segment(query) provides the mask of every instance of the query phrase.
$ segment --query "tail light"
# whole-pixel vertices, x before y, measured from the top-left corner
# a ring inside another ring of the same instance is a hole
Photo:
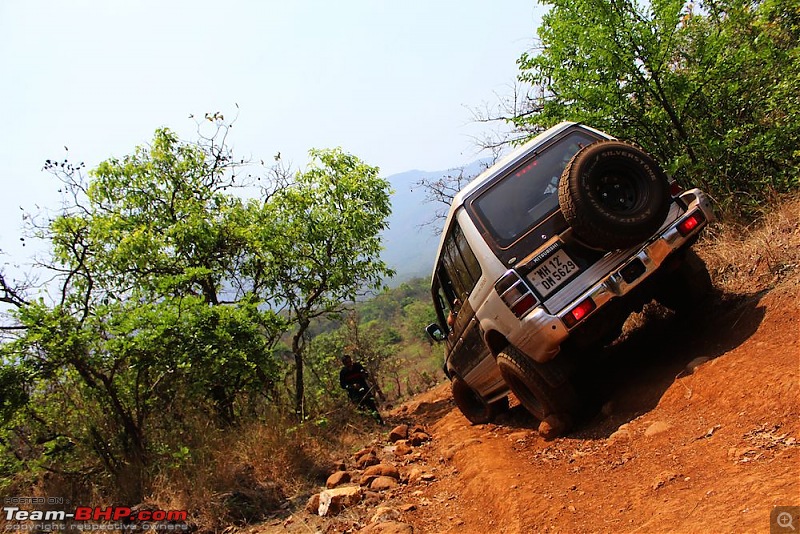
[[[503,301],[515,315],[516,317],[521,318],[533,309],[539,302],[525,283],[514,270],[508,270],[495,284],[495,290]]]
[[[680,234],[684,237],[691,233],[694,229],[701,225],[705,221],[705,217],[703,215],[701,211],[696,211],[687,217],[678,224],[676,228]]]
[[[583,319],[596,308],[595,302],[590,298],[586,298],[563,317],[563,321],[568,328],[571,328]]]

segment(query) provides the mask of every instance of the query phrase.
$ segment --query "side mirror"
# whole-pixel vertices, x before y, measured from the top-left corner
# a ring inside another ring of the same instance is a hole
[[[430,339],[435,342],[440,342],[445,340],[447,336],[442,330],[439,324],[435,323],[432,323],[426,327],[425,330]]]

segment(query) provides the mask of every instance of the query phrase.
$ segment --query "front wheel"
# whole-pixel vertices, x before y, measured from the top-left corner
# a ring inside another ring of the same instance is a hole
[[[555,434],[564,434],[568,429],[571,416],[578,406],[577,397],[569,379],[569,372],[560,361],[552,361],[542,364],[531,359],[511,344],[497,355],[497,364],[504,379],[521,403],[529,412],[542,422],[548,422],[551,427],[556,428]]]
[[[503,412],[508,410],[509,406],[507,396],[493,403],[488,402],[462,379],[457,376],[453,376],[451,384],[452,395],[457,406],[464,416],[473,424],[483,424],[491,422],[496,416]]]

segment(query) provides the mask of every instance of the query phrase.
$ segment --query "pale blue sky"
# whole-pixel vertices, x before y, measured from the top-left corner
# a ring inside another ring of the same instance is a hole
[[[20,206],[27,210],[58,206],[57,181],[40,170],[45,159],[63,157],[66,145],[72,160],[85,161],[89,168],[111,156],[123,156],[150,139],[155,128],[167,126],[192,140],[194,124],[186,117],[216,111],[233,116],[239,103],[239,117],[230,138],[238,155],[267,159],[277,152],[297,166],[305,165],[307,149],[340,146],[381,169],[384,177],[411,169],[442,170],[467,163],[478,157],[472,138],[484,128],[471,122],[470,108],[497,101],[496,93],[507,94],[517,72],[516,59],[531,46],[542,10],[533,0],[387,1],[268,1],[2,0],[0,6],[0,99],[3,103],[4,130],[0,150],[0,248],[5,254],[0,263],[24,263],[28,250],[19,247]]]

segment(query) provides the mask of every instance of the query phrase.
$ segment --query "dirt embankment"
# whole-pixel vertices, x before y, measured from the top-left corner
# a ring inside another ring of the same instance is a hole
[[[376,450],[388,451],[390,462],[399,468],[401,482],[329,519],[302,510],[253,528],[249,532],[356,532],[370,525],[378,506],[388,507],[405,530],[371,529],[377,532],[476,532],[769,532],[770,511],[777,505],[800,505],[800,276],[793,276],[768,293],[722,300],[689,319],[653,316],[608,352],[582,379],[594,387],[593,395],[599,411],[565,437],[546,442],[537,434],[535,421],[517,404],[494,424],[471,426],[452,404],[448,384],[442,384],[394,411],[392,421],[422,425],[432,438],[409,454],[393,456],[387,442],[375,442]]]
[[[534,423],[518,408],[497,424],[472,426],[454,409],[440,415],[437,406],[449,402],[445,385],[416,400],[410,412],[427,421],[434,438],[426,453],[439,478],[424,488],[421,498],[430,502],[406,514],[405,519],[424,532],[768,532],[773,506],[800,505],[800,284],[796,280],[767,294],[727,302],[686,324],[674,319],[651,322],[619,346],[604,370],[593,375],[605,385],[603,410],[568,436],[547,443],[536,434]],[[699,357],[710,359],[689,373],[686,364]]]

